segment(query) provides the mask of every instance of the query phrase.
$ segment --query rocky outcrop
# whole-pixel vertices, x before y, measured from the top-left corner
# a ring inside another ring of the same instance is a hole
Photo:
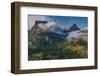
[[[80,29],[77,24],[73,24],[69,29],[70,32],[80,30]]]

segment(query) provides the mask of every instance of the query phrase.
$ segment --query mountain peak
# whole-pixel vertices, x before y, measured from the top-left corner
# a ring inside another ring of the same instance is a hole
[[[80,29],[77,24],[73,24],[70,28],[69,31],[72,32],[70,31],[75,31],[80,30]]]

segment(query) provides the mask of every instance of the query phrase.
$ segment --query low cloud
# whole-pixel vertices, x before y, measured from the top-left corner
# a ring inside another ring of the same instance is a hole
[[[52,20],[54,19],[52,19],[47,16],[39,16],[29,15],[28,18],[28,29],[31,29],[34,25],[36,20],[44,21],[48,21],[48,23],[43,26],[41,24],[38,26],[45,30],[48,30],[46,29],[53,27],[51,26],[55,26],[57,24]]]

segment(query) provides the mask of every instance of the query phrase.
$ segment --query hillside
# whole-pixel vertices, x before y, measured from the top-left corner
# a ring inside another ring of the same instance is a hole
[[[74,58],[86,58],[87,56],[87,41],[88,31],[87,29],[83,29],[79,28],[77,24],[73,24],[73,25],[68,28],[70,29],[63,28],[63,29],[55,25],[56,26],[49,25],[48,27],[49,22],[45,21],[36,21],[35,25],[29,30],[28,35],[29,35],[28,38],[29,58],[29,60],[39,60],[44,59],[42,60],[51,59],[60,59],[67,58],[65,59]]]

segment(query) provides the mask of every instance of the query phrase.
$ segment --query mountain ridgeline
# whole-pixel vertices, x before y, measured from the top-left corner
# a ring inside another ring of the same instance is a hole
[[[80,30],[80,28],[76,25],[78,24],[73,24],[70,28],[69,30],[70,32]]]
[[[48,26],[48,23],[50,22],[44,21],[39,21],[37,20],[31,29],[28,30],[28,48],[29,52],[28,50],[29,58],[27,59],[32,60],[43,60],[58,59],[62,59],[67,58],[65,59],[74,58],[86,58],[87,56],[87,38],[88,32],[87,28],[85,29],[81,29],[77,24],[73,24],[73,25],[68,28],[70,29],[65,29],[65,28],[63,29],[57,26],[52,26],[54,27]],[[76,50],[74,49],[81,51],[83,56],[82,57],[80,53],[79,53],[75,55],[73,50]],[[82,49],[77,49],[78,47]],[[85,50],[85,52],[83,51],[80,50]],[[86,54],[83,54],[84,53]]]

